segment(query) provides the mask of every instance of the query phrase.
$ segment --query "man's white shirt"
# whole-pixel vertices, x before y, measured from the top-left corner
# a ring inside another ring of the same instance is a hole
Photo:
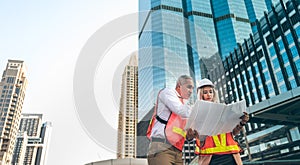
[[[175,89],[171,89],[165,88],[160,93],[158,97],[157,116],[166,121],[167,121],[169,117],[171,112],[176,114],[182,117],[183,118],[188,118],[191,112],[191,108],[190,106],[186,104],[182,104],[182,103],[179,98],[180,96],[176,90]],[[164,134],[165,125],[157,120],[156,120],[152,129],[151,137],[160,138],[165,138],[165,132]]]

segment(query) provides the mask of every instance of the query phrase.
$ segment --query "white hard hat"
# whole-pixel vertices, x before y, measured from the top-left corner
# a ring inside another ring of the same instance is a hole
[[[214,85],[209,79],[205,78],[203,79],[199,81],[198,80],[198,84],[197,88],[200,88],[206,86],[210,86],[214,88]]]

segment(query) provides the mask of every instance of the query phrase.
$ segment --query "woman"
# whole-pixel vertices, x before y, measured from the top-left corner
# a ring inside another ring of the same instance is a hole
[[[220,159],[222,164],[231,165],[242,165],[242,161],[239,153],[240,149],[237,142],[233,138],[233,136],[238,134],[249,119],[247,112],[241,118],[241,122],[234,128],[232,132],[222,134],[214,136],[207,136],[204,141],[200,147],[199,159],[198,164],[201,165],[207,165],[220,164]],[[210,80],[206,79],[202,79],[199,83],[199,85],[197,89],[198,99],[208,101],[215,102],[219,102],[217,94],[213,84]]]

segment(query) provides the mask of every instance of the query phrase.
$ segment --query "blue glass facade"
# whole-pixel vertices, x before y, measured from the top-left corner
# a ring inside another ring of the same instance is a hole
[[[240,100],[245,100],[248,108],[300,87],[300,59],[299,55],[300,29],[299,0],[291,0],[285,4],[286,0],[224,0],[220,1],[214,0],[153,0],[151,1],[140,1],[140,11],[149,10],[140,20],[139,49],[139,120],[153,107],[158,91],[164,87],[175,87],[176,78],[182,74],[190,74],[196,81],[203,77],[209,76],[217,86],[221,102],[229,103]],[[246,126],[247,133],[266,126],[262,123],[252,123]],[[223,61],[216,61],[215,55],[221,57]],[[210,70],[209,65],[218,67],[214,70]],[[208,60],[204,64],[208,66],[203,67],[203,58]]]
[[[259,0],[245,0],[245,3],[247,10],[248,15],[252,30],[253,33],[257,32],[257,28],[256,23],[255,24],[257,18],[262,18],[264,15],[264,11],[268,11],[267,6],[265,1]]]
[[[175,86],[176,77],[182,74],[189,74],[194,77],[195,81],[200,80],[201,76],[206,77],[205,71],[210,69],[211,64],[206,59],[219,54],[218,62],[213,61],[217,64],[222,64],[221,59],[225,59],[238,43],[243,42],[244,38],[247,38],[251,32],[251,22],[249,17],[248,6],[252,6],[253,11],[250,19],[254,21],[259,15],[254,12],[265,9],[266,3],[253,0],[245,0],[243,4],[238,0],[225,0],[221,1],[211,0],[185,0],[181,1],[175,0],[152,0],[150,1],[140,1],[140,11],[149,11],[140,15],[139,56],[139,119],[146,114],[155,102],[154,98],[159,90],[164,87],[171,87]],[[260,8],[256,6],[265,6]]]
[[[223,60],[228,55],[230,51],[232,51],[234,47],[236,47],[237,43],[242,43],[243,39],[248,37],[251,32],[251,28],[247,13],[246,5],[239,0],[230,0],[225,1],[212,1],[212,6],[215,23],[215,27],[217,32],[217,38],[219,46],[219,52]]]
[[[258,32],[253,35],[236,49],[238,51],[232,52],[230,56],[226,58],[225,67],[230,71],[226,74],[233,80],[228,82],[229,88],[234,97],[228,100],[239,100],[239,98],[243,99],[243,96],[249,96],[249,99],[246,98],[248,107],[269,98],[283,93],[299,86],[300,85],[299,76],[299,70],[297,68],[299,57],[299,35],[297,35],[296,31],[299,26],[299,13],[295,12],[292,18],[284,14],[285,10],[279,3],[276,7],[275,12],[271,12],[268,17],[264,17],[258,24]],[[234,81],[240,75],[238,74],[249,75],[243,78],[242,83]],[[241,84],[236,89],[235,86],[230,84],[235,83]],[[243,89],[246,84],[251,91],[250,94],[247,89]],[[241,52],[242,60],[238,60],[239,53],[236,52]],[[229,69],[237,66],[238,70],[232,71],[235,69]],[[291,13],[297,10],[291,10]],[[285,9],[289,12],[289,8]],[[236,74],[230,74],[234,72]],[[255,93],[259,95],[257,97]]]
[[[264,16],[268,11],[272,10],[272,4],[275,4],[279,2],[279,0],[244,0],[244,3],[239,0],[226,0],[220,1],[212,0],[211,4],[215,26],[215,28],[218,44],[218,49],[222,59],[224,60],[226,56],[228,56],[231,51],[237,46],[237,43],[242,43],[244,39],[249,37],[249,34],[257,32],[256,20]]]
[[[186,28],[187,24],[183,12],[183,7],[182,3],[176,0],[172,1],[168,0],[161,0],[157,1],[151,1],[151,11],[147,16],[146,20],[141,29],[143,29],[139,37],[139,119],[141,119],[153,106],[155,102],[156,96],[159,90],[165,87],[175,88],[176,82],[178,77],[183,74],[191,75],[193,77],[200,78],[200,70],[198,57],[192,55],[188,50],[192,47],[188,40]]]
[[[258,32],[252,35],[241,44],[235,47],[235,51],[231,51],[230,55],[223,61],[228,82],[227,83],[227,90],[231,93],[222,99],[225,101],[247,99],[247,106],[253,105],[273,96],[279,95],[300,85],[299,75],[299,31],[300,27],[299,18],[300,20],[299,11],[297,8],[298,3],[292,1],[285,4],[283,0],[282,3],[276,4],[271,11],[260,20],[256,20],[257,28]],[[228,97],[232,94],[231,98]],[[215,73],[209,73],[212,75]]]
[[[241,100],[246,100],[247,107],[266,108],[262,105],[271,104],[269,105],[281,103],[273,100],[280,100],[284,102],[287,100],[291,100],[299,95],[300,83],[300,37],[299,33],[300,25],[300,16],[299,12],[300,6],[300,2],[296,0],[292,0],[285,3],[282,1],[273,7],[271,11],[259,20],[256,20],[257,32],[253,34],[241,44],[238,45],[223,62],[225,69],[224,83],[219,82],[220,77],[212,76],[213,81],[220,87],[218,91],[228,91],[225,94],[219,93],[221,97],[220,100],[229,103]],[[261,123],[250,123],[245,127],[248,135],[258,130],[265,130],[265,125]],[[252,157],[261,157],[258,152],[265,149],[258,146],[261,145],[254,142],[250,146]],[[291,108],[287,109],[292,117],[294,113],[298,114],[297,110]],[[275,140],[282,140],[288,144],[287,137],[281,137]],[[215,70],[211,71],[210,75],[214,75],[218,68],[215,68]],[[263,140],[266,143],[274,143]],[[276,113],[285,112],[282,110]],[[278,137],[273,136],[273,140]],[[299,134],[298,130],[295,134]]]

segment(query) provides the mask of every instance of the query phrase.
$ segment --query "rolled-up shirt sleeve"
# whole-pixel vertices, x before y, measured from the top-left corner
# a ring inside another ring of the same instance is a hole
[[[173,91],[169,89],[165,89],[160,93],[159,98],[161,101],[162,102],[167,106],[169,110],[178,115],[184,118],[188,118],[190,114],[191,110],[191,108],[190,106],[186,104],[182,104],[177,95],[174,89],[174,91]]]

